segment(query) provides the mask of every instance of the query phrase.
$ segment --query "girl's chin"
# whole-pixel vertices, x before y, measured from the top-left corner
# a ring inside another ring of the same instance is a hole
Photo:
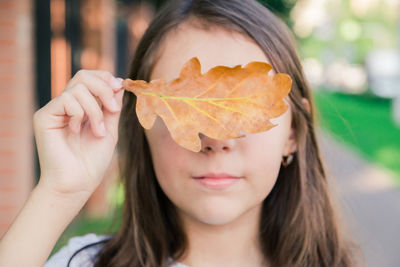
[[[234,212],[234,211],[223,210],[219,209],[214,211],[207,211],[207,213],[203,213],[199,214],[199,213],[194,214],[191,216],[193,220],[195,220],[200,223],[210,225],[224,225],[228,224],[232,222],[239,217],[240,217],[241,213],[238,211]]]
[[[200,221],[200,222],[206,225],[215,226],[220,226],[227,225],[233,221],[233,219],[225,218],[207,218]]]

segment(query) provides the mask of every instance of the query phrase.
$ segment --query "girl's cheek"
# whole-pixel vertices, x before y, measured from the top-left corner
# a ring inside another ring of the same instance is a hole
[[[186,149],[180,146],[173,140],[168,131],[163,129],[157,132],[156,136],[152,136],[158,141],[154,142],[156,146],[153,148],[154,152],[154,156],[158,158],[158,162],[163,165],[163,169],[173,169],[185,164],[184,160],[187,153]]]

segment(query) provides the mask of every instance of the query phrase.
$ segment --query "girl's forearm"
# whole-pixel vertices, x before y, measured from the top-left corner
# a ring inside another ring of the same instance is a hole
[[[30,195],[24,206],[7,232],[0,241],[0,266],[43,266],[57,241],[67,226],[79,212],[88,199],[88,195],[83,195],[69,196],[57,194],[48,190],[44,186],[37,185],[33,190]]]

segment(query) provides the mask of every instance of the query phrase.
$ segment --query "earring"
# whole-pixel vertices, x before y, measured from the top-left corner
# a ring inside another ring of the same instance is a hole
[[[281,162],[284,167],[285,167],[292,163],[293,159],[293,154],[295,153],[293,153],[288,156],[283,156]]]

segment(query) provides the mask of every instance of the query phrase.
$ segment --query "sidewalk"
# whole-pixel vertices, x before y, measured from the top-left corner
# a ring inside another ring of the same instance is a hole
[[[336,182],[338,194],[343,209],[343,212],[348,221],[350,230],[360,245],[366,260],[367,266],[374,267],[400,267],[400,187],[395,185],[393,181],[393,173],[369,163],[363,159],[355,152],[337,141],[326,132],[319,130],[317,134],[322,155],[329,169],[328,171],[334,178]]]

